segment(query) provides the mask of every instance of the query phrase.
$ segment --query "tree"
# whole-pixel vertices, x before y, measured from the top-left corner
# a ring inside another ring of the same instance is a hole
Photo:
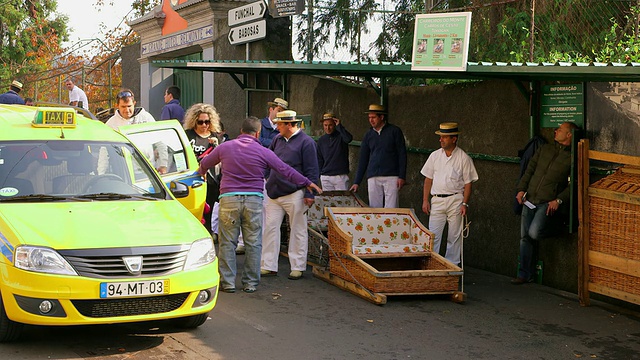
[[[4,81],[6,86],[14,79],[22,79],[27,90],[31,85],[24,80],[27,76],[44,70],[49,66],[52,58],[61,51],[60,44],[68,39],[68,34],[66,24],[68,20],[67,16],[55,14],[58,5],[55,0],[5,0],[0,11],[0,60],[2,64],[0,68],[0,78]]]

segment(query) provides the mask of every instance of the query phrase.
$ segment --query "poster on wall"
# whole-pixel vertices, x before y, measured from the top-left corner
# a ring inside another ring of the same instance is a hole
[[[547,85],[542,87],[540,104],[541,127],[555,128],[564,122],[572,122],[582,128],[584,124],[584,97],[583,84],[571,84]]]
[[[412,60],[412,70],[423,71],[445,70],[458,71],[466,71],[471,19],[471,12],[461,12],[457,13],[425,14],[417,15],[415,21]]]

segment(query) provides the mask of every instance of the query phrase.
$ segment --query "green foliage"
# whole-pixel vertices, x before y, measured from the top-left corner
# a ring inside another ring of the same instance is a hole
[[[63,15],[55,14],[57,6],[56,0],[5,0],[0,9],[0,60],[2,64],[0,68],[0,77],[4,83],[8,83],[13,79],[23,79],[26,75],[35,73],[49,66],[50,55],[57,52],[62,41],[66,41],[68,37],[66,24],[69,19]]]

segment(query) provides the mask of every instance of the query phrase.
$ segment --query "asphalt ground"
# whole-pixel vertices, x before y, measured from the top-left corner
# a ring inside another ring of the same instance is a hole
[[[165,322],[106,326],[49,328],[29,326],[22,340],[16,343],[0,345],[0,359],[176,359],[419,359],[640,359],[640,313],[596,301],[589,307],[580,307],[577,296],[537,284],[511,285],[507,277],[471,268],[466,269],[464,289],[467,294],[466,303],[458,304],[450,301],[448,296],[412,296],[390,297],[385,305],[375,305],[312,276],[310,267],[301,280],[287,280],[289,267],[287,258],[281,258],[279,276],[264,278],[256,293],[219,293],[217,306],[210,314],[210,319],[198,329],[187,331],[173,328]]]

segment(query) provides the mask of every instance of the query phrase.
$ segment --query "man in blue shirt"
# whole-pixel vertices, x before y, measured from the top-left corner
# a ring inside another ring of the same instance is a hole
[[[274,137],[279,134],[279,132],[274,121],[278,113],[283,111],[288,110],[288,102],[281,98],[276,98],[271,102],[267,103],[269,107],[267,116],[261,120],[260,143],[265,147],[270,147]]]
[[[361,143],[360,158],[354,183],[349,190],[356,192],[366,173],[368,180],[369,203],[370,207],[379,207],[394,208],[399,206],[398,192],[405,185],[407,160],[405,140],[400,128],[386,122],[386,109],[383,105],[371,104],[367,112],[371,129],[367,131]]]
[[[266,185],[267,196],[266,207],[266,218],[264,226],[261,271],[261,276],[273,276],[277,274],[281,235],[280,230],[285,213],[289,216],[290,233],[288,251],[291,270],[288,278],[293,280],[300,279],[306,269],[308,246],[307,211],[314,201],[314,195],[303,187],[295,184],[276,174],[269,174]],[[316,145],[315,141],[300,129],[301,120],[297,119],[295,111],[284,111],[277,114],[276,124],[280,134],[274,137],[270,149],[282,160],[314,183],[318,182],[319,172]]]
[[[13,104],[24,105],[25,101],[22,99],[18,93],[22,90],[23,84],[18,81],[13,80],[10,86],[9,91],[3,94],[0,94],[0,104]]]
[[[181,94],[181,90],[176,86],[171,85],[165,90],[164,100],[166,104],[162,109],[160,120],[165,120],[176,119],[182,124],[184,123],[184,119],[185,111],[181,106],[179,101]]]
[[[325,134],[319,138],[317,143],[318,149],[318,162],[320,169],[320,177],[322,186],[324,191],[339,190],[347,190],[348,186],[349,162],[349,151],[348,144],[352,141],[353,137],[344,127],[339,119],[335,117],[333,113],[324,113],[322,120],[323,127]]]

